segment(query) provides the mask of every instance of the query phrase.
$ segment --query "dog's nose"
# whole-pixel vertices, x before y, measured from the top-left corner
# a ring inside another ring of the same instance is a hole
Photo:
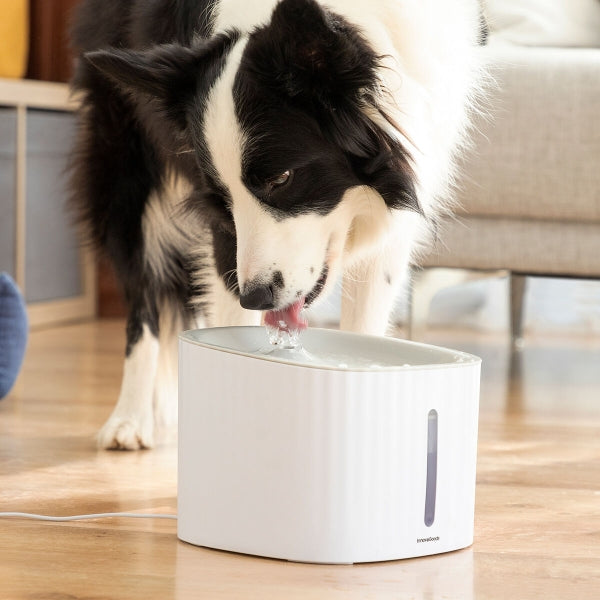
[[[260,284],[250,288],[245,293],[240,296],[240,303],[243,308],[253,310],[268,310],[274,308],[274,300],[272,286],[265,284]]]

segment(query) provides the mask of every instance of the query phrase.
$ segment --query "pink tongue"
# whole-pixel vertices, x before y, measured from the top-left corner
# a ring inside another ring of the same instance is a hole
[[[287,331],[300,331],[306,329],[308,325],[307,321],[300,314],[305,302],[305,298],[301,297],[298,301],[282,310],[274,311],[268,311],[265,316],[265,324],[271,327]]]

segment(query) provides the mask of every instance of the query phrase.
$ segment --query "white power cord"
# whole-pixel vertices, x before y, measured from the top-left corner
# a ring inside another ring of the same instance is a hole
[[[168,519],[177,519],[177,515],[167,514],[133,513],[121,512],[78,515],[66,516],[52,516],[28,513],[16,512],[0,512],[0,518],[16,518],[59,522],[108,518],[145,518]]]

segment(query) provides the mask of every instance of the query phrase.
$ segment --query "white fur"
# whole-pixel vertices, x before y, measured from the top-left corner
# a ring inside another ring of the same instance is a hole
[[[99,447],[103,448],[126,449],[132,450],[144,448],[152,448],[154,444],[154,413],[153,406],[154,384],[159,354],[159,342],[144,324],[142,336],[133,348],[131,353],[125,360],[123,377],[118,401],[111,415],[100,431],[97,439]]]
[[[232,28],[237,29],[242,32],[247,33],[259,25],[268,23],[272,12],[279,0],[254,0],[251,2],[240,0],[225,0],[219,2],[219,6],[215,14],[215,21],[214,32],[216,33],[225,31]]]
[[[168,275],[163,270],[167,267],[160,257],[174,250],[183,253],[187,253],[193,233],[188,225],[189,217],[183,213],[183,202],[188,197],[192,190],[191,184],[183,178],[170,176],[164,184],[160,193],[153,193],[148,200],[143,217],[142,227],[145,249],[144,255],[155,275],[161,279]]]

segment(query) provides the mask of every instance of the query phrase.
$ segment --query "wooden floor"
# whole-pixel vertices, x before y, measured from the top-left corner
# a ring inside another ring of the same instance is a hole
[[[0,599],[205,599],[395,599],[600,599],[600,339],[531,339],[511,361],[506,338],[457,332],[431,335],[427,341],[448,345],[480,355],[483,359],[475,543],[467,550],[429,558],[350,566],[323,566],[289,563],[193,547],[177,540],[175,520],[123,519],[68,523],[51,523],[0,519]],[[125,511],[176,513],[176,450],[173,441],[155,450],[135,453],[96,451],[92,437],[108,415],[118,391],[123,343],[122,323],[108,321],[33,332],[24,369],[11,395],[0,403],[0,510],[60,514]]]

